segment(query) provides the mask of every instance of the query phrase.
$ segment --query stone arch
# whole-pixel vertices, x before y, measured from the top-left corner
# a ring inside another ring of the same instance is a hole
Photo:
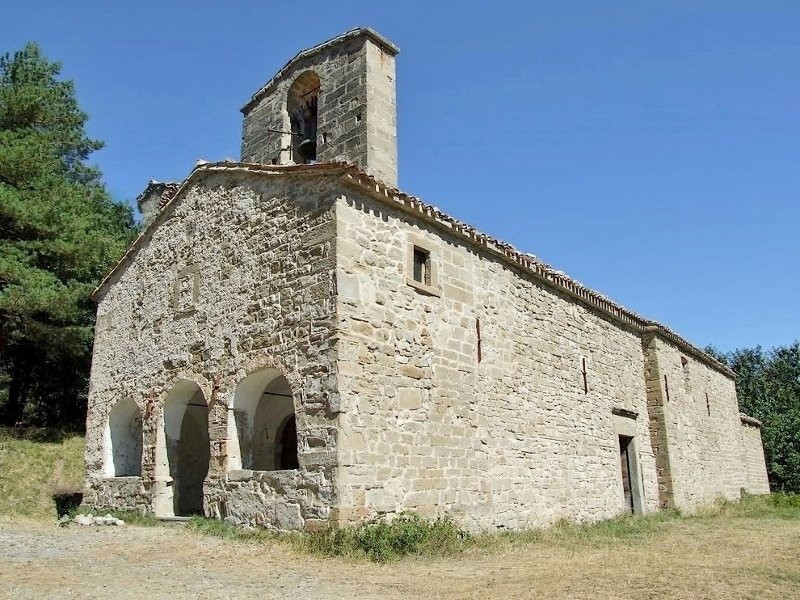
[[[311,163],[317,161],[317,141],[318,103],[321,83],[318,74],[310,69],[302,73],[292,82],[287,94],[287,110],[291,134],[288,146],[292,149],[290,156],[292,161],[298,164]]]
[[[141,476],[143,440],[142,433],[142,413],[136,402],[130,398],[125,398],[116,403],[110,411],[105,430],[104,459],[104,475],[111,477]]]
[[[155,497],[154,506],[156,515],[164,517],[198,514],[203,513],[203,485],[209,469],[210,447],[208,428],[208,406],[205,395],[197,382],[184,379],[177,382],[168,393],[163,403],[156,436],[155,477]]]
[[[228,426],[228,470],[247,469],[264,471],[294,469],[300,468],[297,453],[296,412],[292,387],[286,376],[275,367],[264,367],[249,374],[237,385],[229,411]],[[291,439],[285,439],[287,423],[291,420],[294,433]]]

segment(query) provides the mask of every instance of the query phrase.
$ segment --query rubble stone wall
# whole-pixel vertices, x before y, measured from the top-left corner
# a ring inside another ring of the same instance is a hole
[[[335,237],[333,209],[338,187],[328,179],[278,178],[208,173],[197,179],[158,218],[162,224],[146,233],[150,236],[99,302],[88,411],[86,447],[86,503],[92,505],[153,510],[155,475],[156,447],[164,400],[178,381],[195,381],[209,407],[210,467],[204,486],[205,514],[267,524],[277,524],[289,514],[297,514],[294,524],[302,527],[328,518],[335,498],[336,418],[338,399],[335,382],[336,361],[333,340]],[[226,454],[229,406],[238,383],[250,373],[266,367],[278,369],[290,382],[297,419],[300,469],[281,476],[254,474],[248,478],[227,473]],[[122,398],[132,398],[142,410],[144,443],[142,478],[103,478],[104,432],[110,409]],[[253,514],[251,498],[226,492],[250,485],[253,497],[263,498],[263,513]],[[275,476],[287,493],[280,508],[273,492]]]
[[[634,436],[642,506],[646,512],[658,508],[655,460],[651,450],[644,380],[644,364],[640,337],[500,261],[371,198],[354,193],[337,204],[337,258],[340,416],[339,451],[342,521],[410,509],[431,515],[447,512],[472,529],[502,528],[521,529],[543,525],[564,518],[589,521],[610,517],[624,511],[618,440],[616,408],[628,415],[626,430]],[[410,256],[414,244],[430,252],[432,275],[429,286],[411,281]],[[480,331],[480,361],[478,357],[478,319]]]
[[[102,477],[94,476],[87,479],[83,492],[83,504],[98,509],[110,509],[135,512],[141,514],[150,513],[150,501],[151,495],[149,489],[148,482],[139,477]]]

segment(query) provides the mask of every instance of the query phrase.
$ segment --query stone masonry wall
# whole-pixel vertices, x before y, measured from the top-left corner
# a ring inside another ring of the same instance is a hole
[[[339,444],[341,521],[411,509],[430,515],[447,512],[471,529],[536,527],[562,519],[597,520],[624,511],[617,433],[612,409],[626,409],[637,418],[628,420],[634,434],[644,511],[658,508],[655,460],[651,450],[640,338],[565,296],[394,209],[354,192],[337,203],[337,258],[340,418]],[[429,249],[433,276],[430,286],[409,285],[411,244]],[[481,358],[478,362],[477,318],[480,322]],[[588,393],[584,389],[583,366],[585,358]]]
[[[368,43],[366,47],[366,78],[368,98],[366,118],[368,138],[367,143],[367,163],[371,174],[391,187],[398,187],[397,117],[396,100],[396,73],[394,56],[376,44]],[[340,153],[342,159],[348,161],[348,153]]]
[[[289,136],[281,133],[291,130],[286,106],[289,88],[297,77],[307,70],[313,70],[320,79],[317,134],[317,162],[345,162],[356,165],[366,172],[393,187],[397,185],[397,155],[395,89],[395,58],[364,36],[350,39],[295,62],[287,72],[281,75],[257,101],[249,103],[244,109],[242,161],[269,164],[290,164]]]
[[[747,475],[741,462],[740,419],[734,379],[682,352],[672,343],[656,335],[652,340],[650,346],[658,366],[658,379],[649,383],[660,388],[657,393],[663,398],[663,426],[668,450],[672,497],[672,505],[681,509],[689,510],[720,497],[736,500],[740,495],[740,489],[745,486]]]
[[[273,177],[206,173],[195,176],[173,211],[169,206],[162,222],[99,303],[88,410],[86,461],[87,467],[86,502],[93,505],[152,510],[157,431],[165,397],[178,381],[195,381],[209,405],[211,464],[204,488],[205,514],[272,526],[312,527],[328,518],[335,499],[335,416],[338,404],[335,381],[336,357],[333,345],[335,236],[333,210],[337,187],[326,178]],[[267,367],[279,369],[290,382],[297,416],[300,470],[266,474],[249,472],[226,473],[227,409],[238,383],[250,372]],[[143,473],[141,478],[103,478],[103,433],[110,409],[121,398],[135,399],[144,417]],[[276,497],[276,488],[287,492]]]
[[[740,433],[741,453],[739,461],[743,475],[742,488],[750,494],[766,494],[770,491],[767,473],[760,426],[756,425],[753,419],[742,415]]]

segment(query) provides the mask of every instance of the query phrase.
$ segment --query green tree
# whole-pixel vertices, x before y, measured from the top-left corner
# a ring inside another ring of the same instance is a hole
[[[800,492],[800,342],[766,351],[760,347],[739,349],[724,355],[711,348],[711,354],[721,359],[737,373],[736,385],[740,408],[744,412],[760,420],[763,425],[762,432],[770,484],[773,490]]]
[[[45,424],[82,422],[93,336],[94,310],[89,294],[105,272],[122,253],[134,231],[130,208],[112,201],[101,182],[99,170],[86,164],[88,156],[103,145],[87,137],[85,130],[86,115],[77,104],[72,81],[59,81],[60,64],[47,61],[36,44],[28,44],[21,51],[0,58],[0,423],[13,424],[23,418]]]

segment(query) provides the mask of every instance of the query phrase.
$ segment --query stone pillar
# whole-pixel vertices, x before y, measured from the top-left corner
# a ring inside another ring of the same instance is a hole
[[[656,463],[659,503],[661,509],[674,508],[674,492],[670,461],[666,424],[667,403],[662,374],[659,366],[656,342],[656,332],[647,328],[642,338],[642,344],[644,356],[645,385],[651,442]]]

